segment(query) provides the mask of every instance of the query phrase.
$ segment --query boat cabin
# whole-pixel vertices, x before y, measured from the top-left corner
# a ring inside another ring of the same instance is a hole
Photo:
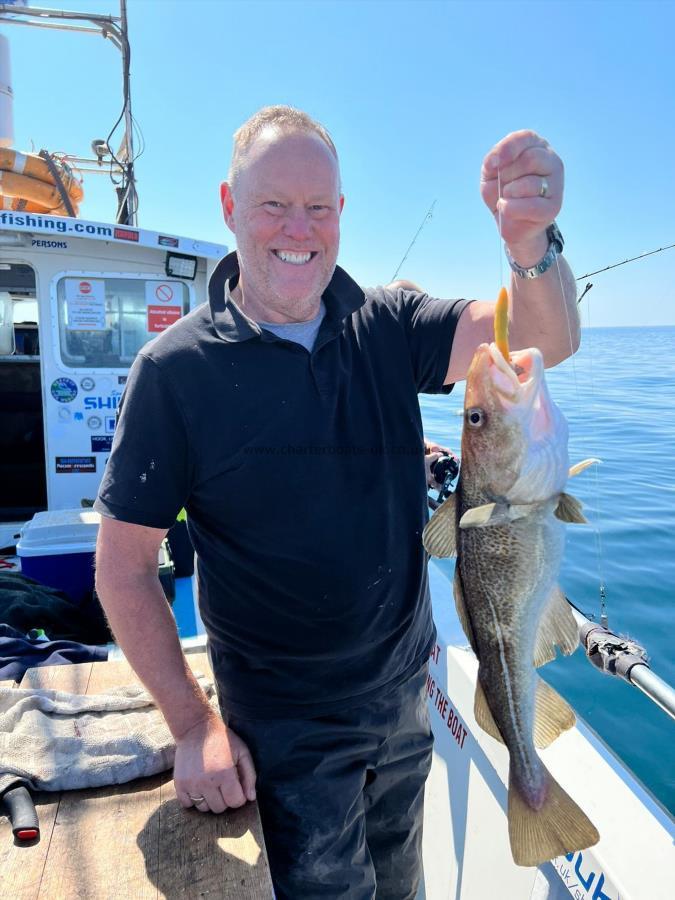
[[[227,247],[137,228],[50,215],[0,211],[0,488],[0,524],[24,522],[39,510],[71,508],[89,504],[95,497],[110,452],[117,408],[132,361],[141,347],[183,315],[206,300],[207,283],[213,267],[227,251]]]

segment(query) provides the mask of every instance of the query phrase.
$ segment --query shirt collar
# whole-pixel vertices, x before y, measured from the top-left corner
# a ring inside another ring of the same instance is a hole
[[[258,324],[245,315],[234,302],[231,296],[231,291],[236,285],[239,275],[238,257],[236,251],[229,254],[218,263],[209,281],[208,291],[212,322],[219,337],[226,342],[240,342],[256,337],[265,337],[269,332],[262,331]],[[340,333],[345,318],[363,305],[365,298],[364,292],[344,270],[336,266],[332,278],[322,296],[326,309],[326,317],[321,328],[328,323],[333,335]]]

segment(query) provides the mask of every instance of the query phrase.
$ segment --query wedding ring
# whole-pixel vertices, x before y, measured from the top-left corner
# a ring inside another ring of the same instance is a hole
[[[539,197],[544,198],[548,197],[549,185],[547,179],[544,177],[542,180],[541,186],[539,194]]]
[[[188,795],[190,800],[194,803],[198,804],[205,801],[205,797],[201,796],[196,796]]]

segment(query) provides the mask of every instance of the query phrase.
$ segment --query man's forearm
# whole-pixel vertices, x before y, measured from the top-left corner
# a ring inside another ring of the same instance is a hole
[[[510,337],[513,348],[538,347],[543,354],[546,367],[555,365],[570,356],[578,349],[580,338],[580,324],[577,306],[577,291],[575,278],[564,256],[559,256],[542,276],[532,279],[522,278],[513,273],[511,278],[512,316]],[[511,252],[514,259],[522,266],[534,265],[543,255],[541,244],[536,248],[513,248]]]
[[[131,665],[160,708],[174,737],[179,738],[197,722],[212,714],[207,698],[189,667],[181,649],[175,622],[159,581],[154,573],[130,577],[99,570],[97,574],[97,591],[117,641]]]

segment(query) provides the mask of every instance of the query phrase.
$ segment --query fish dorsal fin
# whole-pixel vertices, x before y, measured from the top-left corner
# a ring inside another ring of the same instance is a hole
[[[594,464],[600,464],[602,461],[598,458],[589,458],[584,460],[577,463],[570,468],[568,473],[569,477],[573,477],[579,474],[585,470],[585,469]]]
[[[553,660],[556,655],[556,645],[564,655],[569,655],[577,648],[579,641],[579,633],[576,621],[568,603],[560,587],[556,584],[550,593],[541,616],[535,641],[534,658],[534,667],[539,667]]]
[[[457,555],[456,542],[456,507],[457,499],[456,494],[451,494],[434,512],[424,529],[422,537],[424,547],[431,556],[445,558]]]
[[[558,504],[554,513],[557,518],[564,522],[586,524],[587,520],[583,514],[581,502],[573,496],[564,492],[560,494]]]
[[[486,696],[479,679],[477,677],[474,704],[474,716],[478,725],[488,734],[501,743],[505,743],[489,707]]]
[[[483,505],[467,510],[460,519],[459,527],[463,529],[478,527],[484,527],[509,524],[517,519],[522,518],[535,512],[540,508],[541,504],[510,504],[501,502]]]
[[[463,630],[475,654],[477,655],[477,646],[468,612],[466,607],[461,579],[461,573],[459,563],[456,564],[453,589],[456,608],[459,620]]]
[[[543,776],[546,785],[543,804],[538,810],[529,806],[519,789],[513,765],[509,773],[508,808],[508,827],[512,854],[515,864],[522,866],[538,866],[556,857],[584,849],[597,843],[600,837],[598,831],[582,810],[567,794],[544,767]]]
[[[576,721],[574,712],[567,702],[552,688],[540,678],[536,677],[535,713],[534,718],[533,739],[536,747],[541,748],[547,747],[564,731],[572,727]]]

